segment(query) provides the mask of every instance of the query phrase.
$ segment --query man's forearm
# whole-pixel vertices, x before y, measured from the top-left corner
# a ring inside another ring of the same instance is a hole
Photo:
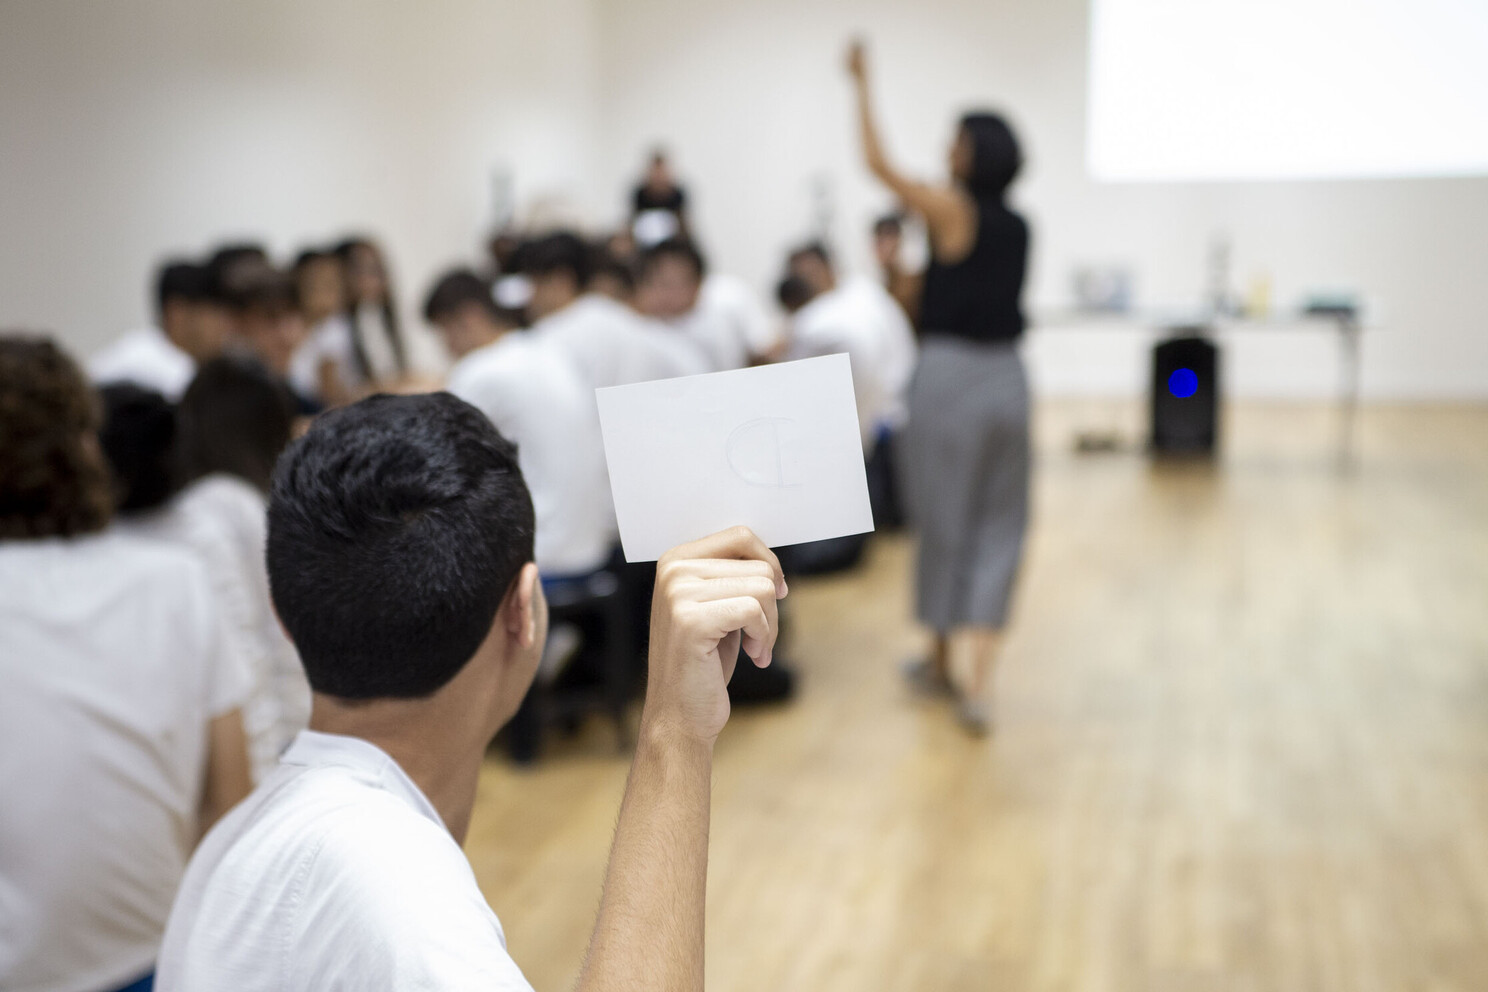
[[[577,988],[581,992],[613,992],[644,989],[671,992],[704,988],[704,924],[712,764],[712,744],[652,725],[644,718],[618,822],[596,926]]]

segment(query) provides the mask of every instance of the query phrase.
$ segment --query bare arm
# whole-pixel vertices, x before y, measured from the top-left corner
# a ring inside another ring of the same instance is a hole
[[[891,164],[883,147],[872,105],[866,53],[861,42],[854,42],[849,50],[848,67],[854,86],[864,162],[869,171],[895,194],[907,208],[923,216],[936,256],[945,260],[955,260],[970,251],[975,235],[975,207],[963,192],[951,186],[935,186],[909,178]]]
[[[597,922],[577,988],[581,992],[702,990],[704,975],[704,919],[713,745],[730,712],[726,688],[741,644],[757,665],[769,664],[777,630],[776,600],[786,592],[778,561],[756,536],[741,528],[674,550],[659,562],[653,611],[648,686],[639,739],[617,826]]]
[[[205,835],[212,825],[251,791],[252,785],[246,738],[239,710],[234,709],[211,720],[208,726],[208,748],[207,765],[198,820],[199,837]]]

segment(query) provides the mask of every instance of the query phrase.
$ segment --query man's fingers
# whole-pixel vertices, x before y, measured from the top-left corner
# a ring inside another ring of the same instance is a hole
[[[708,580],[716,578],[757,577],[766,579],[774,583],[774,571],[769,563],[753,559],[678,559],[665,566],[665,576],[674,580]]]
[[[784,576],[778,558],[759,537],[746,527],[737,526],[691,543],[680,546],[667,553],[658,564],[659,571],[683,559],[741,559],[762,561],[770,566],[780,595],[784,597],[786,590]]]
[[[736,631],[743,632],[742,645],[746,653],[759,665],[767,664],[773,650],[776,631],[765,608],[758,599],[750,596],[739,597],[696,604],[700,622],[706,625],[707,637],[723,641]]]
[[[700,602],[709,602],[745,596],[756,598],[763,604],[768,603],[773,604],[777,599],[777,590],[771,577],[758,575],[739,575],[719,577],[692,577],[681,579],[672,588],[679,598]]]

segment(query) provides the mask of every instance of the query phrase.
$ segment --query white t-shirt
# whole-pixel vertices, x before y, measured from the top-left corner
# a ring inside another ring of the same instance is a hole
[[[744,279],[724,273],[712,273],[706,277],[700,289],[698,304],[694,312],[706,320],[699,330],[703,335],[704,345],[720,364],[720,370],[743,367],[751,356],[768,354],[780,341],[779,327],[767,312],[753,288]]]
[[[157,391],[173,403],[179,400],[196,373],[196,361],[171,341],[161,329],[151,326],[128,332],[94,355],[88,363],[89,376],[94,383],[101,385],[128,382]]]
[[[535,555],[538,568],[548,576],[584,574],[598,569],[607,559],[617,538],[602,439],[598,426],[593,395],[567,355],[550,342],[525,331],[511,331],[496,342],[469,353],[457,362],[447,381],[447,390],[482,410],[504,436],[518,445],[519,464],[533,500],[536,522]]]
[[[814,298],[794,315],[788,358],[797,359],[844,352],[850,357],[862,437],[865,449],[871,448],[880,426],[898,427],[904,416],[904,397],[914,366],[916,352],[912,329],[896,301],[877,283],[863,276],[850,276],[841,281],[837,287]]]
[[[372,992],[376,990],[531,990],[507,951],[500,923],[481,894],[468,861],[427,798],[387,754],[363,739],[304,731],[285,754],[278,769],[210,832],[192,859],[170,917],[159,960],[155,987],[162,992]]]
[[[267,534],[266,501],[262,494],[247,482],[227,474],[213,474],[190,484],[159,512],[121,520],[120,526],[142,537],[173,542],[191,550],[204,564],[225,630],[225,648],[236,656],[250,683],[242,714],[255,781],[259,781],[278,764],[278,757],[309,720],[311,691],[296,650],[283,631],[273,610],[264,555]]]
[[[623,304],[597,294],[587,294],[537,322],[530,332],[562,349],[573,362],[590,389],[675,377],[710,371],[710,362],[700,348],[681,331],[638,313]]]
[[[245,682],[221,648],[221,630],[203,569],[188,553],[111,531],[97,536],[0,541],[0,797],[0,987],[10,992],[75,992],[121,985],[148,972],[155,959],[171,903],[196,838],[210,720],[241,705]]]

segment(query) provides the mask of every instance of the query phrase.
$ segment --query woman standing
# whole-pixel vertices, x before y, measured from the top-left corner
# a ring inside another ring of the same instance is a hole
[[[937,186],[908,179],[887,162],[870,103],[866,54],[860,44],[853,45],[847,63],[855,85],[865,161],[871,172],[926,222],[932,252],[920,302],[921,352],[910,394],[902,466],[912,516],[920,534],[917,604],[918,619],[937,634],[932,657],[907,673],[920,688],[954,691],[962,726],[977,736],[989,732],[992,670],[1002,642],[1027,523],[1030,456],[1028,388],[1016,345],[1025,325],[1020,303],[1030,237],[1026,222],[1005,204],[1005,192],[1022,165],[1017,142],[1005,120],[991,113],[970,113],[961,118],[950,156],[950,182]]]

